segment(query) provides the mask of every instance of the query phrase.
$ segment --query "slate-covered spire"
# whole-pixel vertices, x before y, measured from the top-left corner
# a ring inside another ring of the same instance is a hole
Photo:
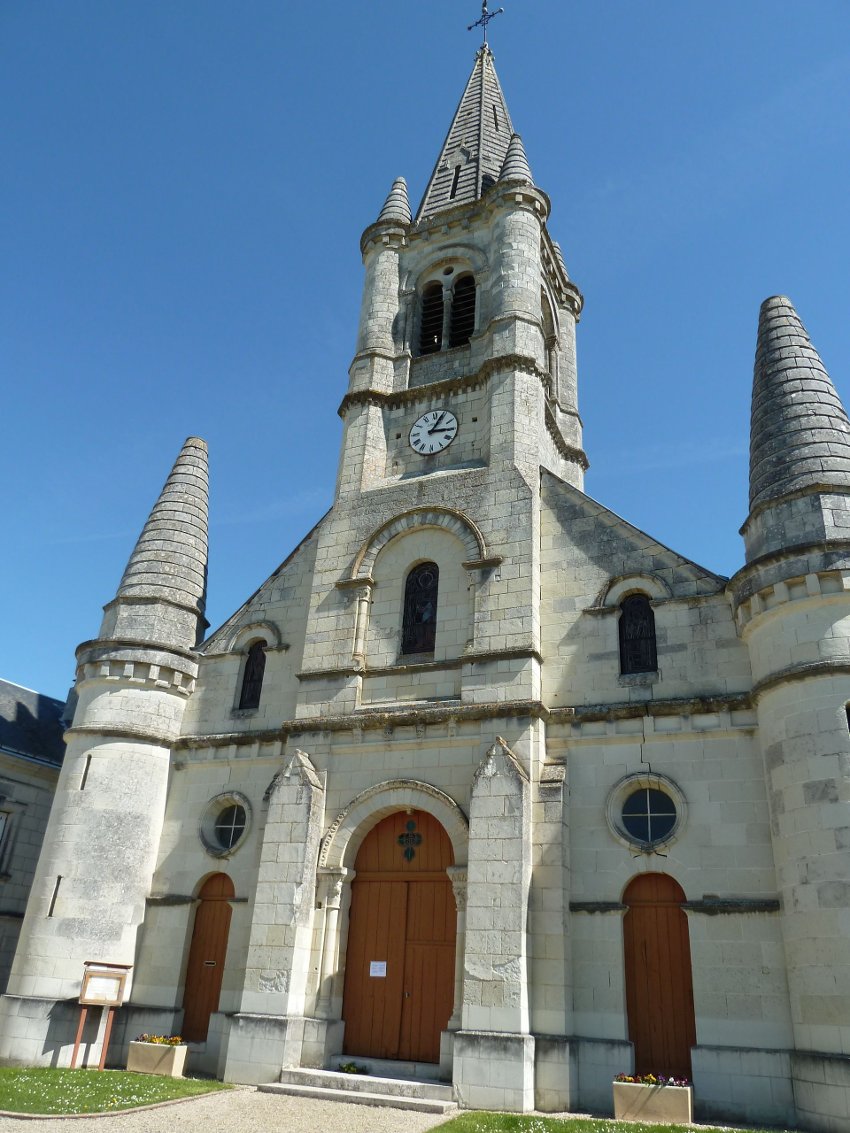
[[[398,221],[409,224],[412,218],[406,181],[404,177],[399,177],[395,179],[378,218],[378,223],[390,221]]]
[[[839,486],[850,490],[850,422],[829,376],[789,298],[776,295],[764,301],[760,313],[752,401],[750,454],[750,510],[798,490],[820,486]]]
[[[150,514],[127,565],[117,593],[117,600],[140,598],[149,600],[159,598],[202,615],[205,607],[208,540],[208,457],[206,444],[201,438],[191,437],[186,440],[160,495]]]
[[[513,132],[513,126],[495,69],[492,52],[486,44],[477,52],[473,68],[417,213],[417,219],[459,204],[472,202],[482,196],[482,182],[486,177],[491,184],[499,177]]]
[[[533,179],[520,134],[514,133],[511,138],[499,176],[499,181],[520,181],[533,184]]]

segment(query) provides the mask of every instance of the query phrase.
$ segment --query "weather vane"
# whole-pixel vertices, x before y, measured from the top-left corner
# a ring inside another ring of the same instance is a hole
[[[487,44],[487,28],[490,21],[498,15],[503,13],[505,9],[500,8],[493,12],[488,12],[488,0],[483,0],[482,5],[482,14],[480,18],[472,24],[468,26],[468,30],[472,30],[476,27],[482,27],[483,31],[483,43],[486,48]]]

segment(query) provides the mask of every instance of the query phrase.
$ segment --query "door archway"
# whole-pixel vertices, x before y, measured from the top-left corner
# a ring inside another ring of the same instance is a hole
[[[691,1048],[696,1042],[690,946],[687,917],[682,905],[686,898],[680,885],[668,875],[649,873],[636,877],[626,888],[623,900],[628,907],[623,921],[626,995],[629,1039],[634,1045],[636,1074],[655,1073],[691,1079]]]
[[[429,813],[419,810],[393,813],[378,823],[362,842],[354,864],[343,1001],[344,1053],[356,1056],[436,1063],[440,1061],[440,1033],[446,1029],[453,1007],[457,913],[451,882],[445,870],[454,863],[451,841],[442,825]]]
[[[235,891],[231,879],[223,873],[217,873],[207,879],[200,891],[189,952],[183,998],[184,1013],[182,1037],[199,1042],[206,1040],[211,1016],[218,1008],[222,983],[232,909],[229,902],[235,897]]]

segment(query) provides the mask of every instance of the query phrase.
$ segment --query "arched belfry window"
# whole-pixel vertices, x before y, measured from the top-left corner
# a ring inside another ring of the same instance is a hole
[[[254,709],[259,707],[266,661],[266,641],[260,640],[253,643],[250,647],[246,659],[239,702],[239,709]]]
[[[425,355],[439,351],[442,345],[443,321],[443,288],[441,283],[434,282],[427,285],[424,290],[422,296],[419,348],[419,354]]]
[[[435,647],[439,570],[437,564],[430,562],[418,564],[408,575],[405,588],[401,653],[405,654],[433,652]]]
[[[476,292],[474,277],[470,275],[464,275],[456,281],[453,288],[449,347],[455,347],[468,343],[474,329]]]
[[[656,635],[654,614],[648,598],[642,594],[633,594],[623,599],[620,606],[619,629],[620,669],[622,674],[630,674],[657,671]]]

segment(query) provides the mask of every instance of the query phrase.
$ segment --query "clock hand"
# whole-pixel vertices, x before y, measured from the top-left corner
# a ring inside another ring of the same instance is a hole
[[[429,435],[433,434],[437,429],[440,422],[445,415],[445,410],[439,414],[440,415],[432,428],[427,431]]]

